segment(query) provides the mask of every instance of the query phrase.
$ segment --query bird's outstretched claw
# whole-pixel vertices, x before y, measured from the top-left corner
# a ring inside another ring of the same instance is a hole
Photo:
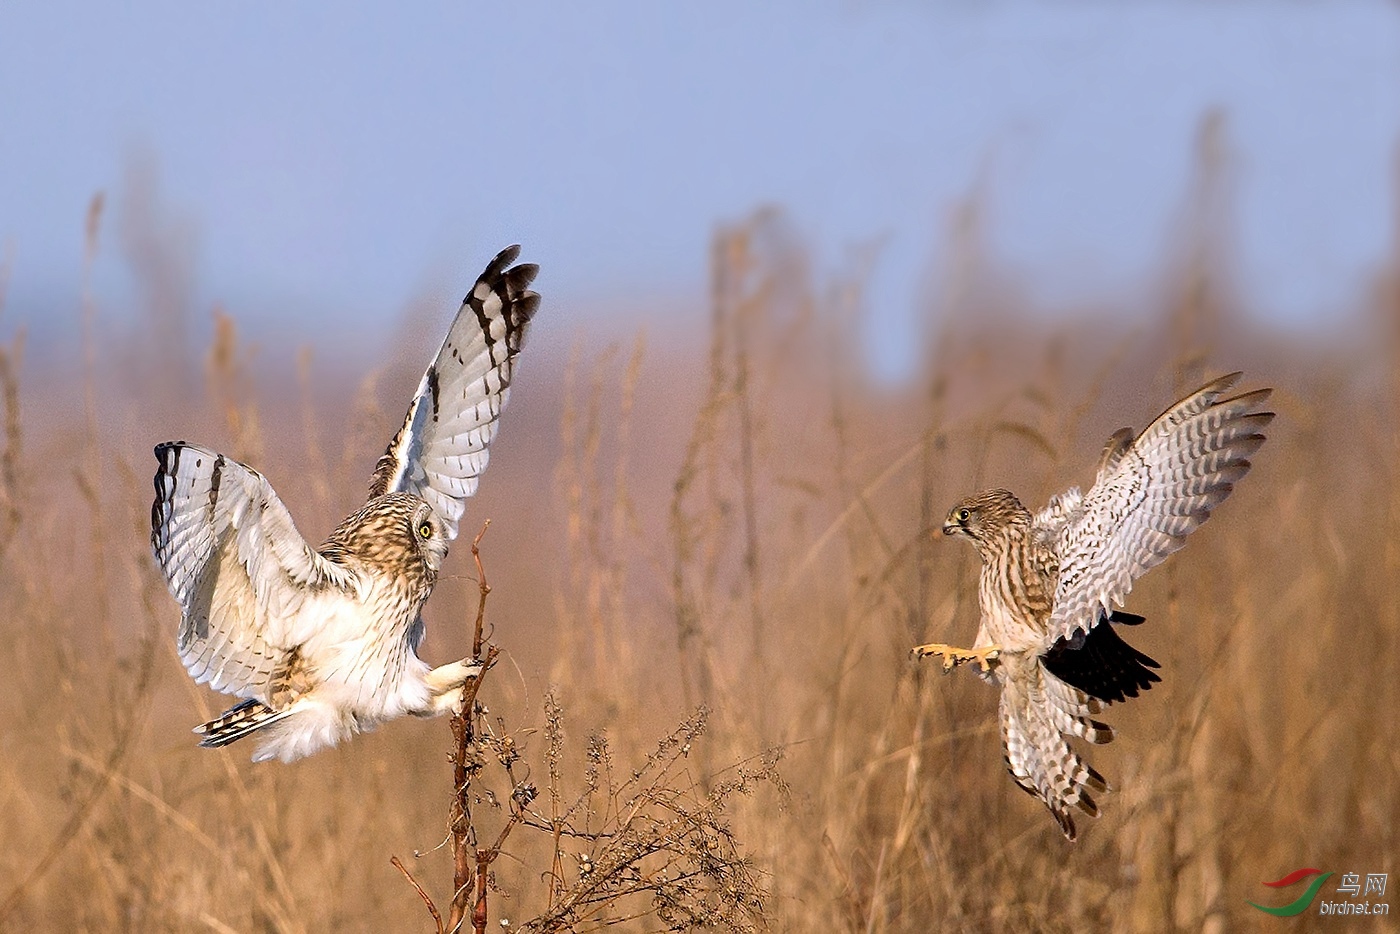
[[[911,650],[911,655],[918,660],[933,655],[942,656],[942,670],[947,672],[964,663],[976,661],[984,673],[990,671],[994,660],[998,658],[1001,652],[1001,646],[992,645],[969,649],[958,648],[942,644],[935,643],[917,646]]]
[[[425,674],[424,679],[433,695],[440,695],[460,689],[468,679],[480,677],[484,670],[484,664],[480,660],[468,658],[440,666]]]

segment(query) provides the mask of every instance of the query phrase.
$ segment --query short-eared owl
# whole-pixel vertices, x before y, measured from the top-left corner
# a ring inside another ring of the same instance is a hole
[[[1006,763],[1017,785],[1044,801],[1068,839],[1076,837],[1071,806],[1094,817],[1099,813],[1090,792],[1107,790],[1107,782],[1066,743],[1067,734],[1100,744],[1112,740],[1111,729],[1090,717],[1105,704],[1133,697],[1158,681],[1157,663],[1122,641],[1111,624],[1139,624],[1143,618],[1116,611],[1137,578],[1183,546],[1187,536],[1204,522],[1251,467],[1249,458],[1266,439],[1260,432],[1275,416],[1259,409],[1271,392],[1265,389],[1221,399],[1242,374],[1236,373],[1214,380],[1172,406],[1135,439],[1131,429],[1118,430],[1104,447],[1093,487],[1084,495],[1076,487],[1055,497],[1034,515],[1006,490],[984,491],[955,505],[942,528],[945,535],[965,536],[978,549],[982,564],[978,590],[981,624],[973,650],[934,644],[915,648],[917,656],[942,655],[945,670],[976,659],[986,678],[1001,687],[1000,716]]]
[[[152,547],[172,593],[184,610],[177,641],[180,657],[195,680],[246,700],[198,729],[204,746],[221,746],[255,733],[261,741],[253,758],[295,760],[404,713],[427,716],[448,710],[463,682],[480,671],[468,659],[430,669],[416,654],[424,633],[420,610],[431,592],[469,497],[474,493],[509,392],[515,361],[540,297],[528,289],[538,270],[534,264],[511,265],[519,255],[518,245],[497,254],[468,294],[410,404],[405,421],[373,471],[368,500],[315,549],[302,538],[270,484],[254,469],[185,441],[156,446],[155,498],[152,510]]]

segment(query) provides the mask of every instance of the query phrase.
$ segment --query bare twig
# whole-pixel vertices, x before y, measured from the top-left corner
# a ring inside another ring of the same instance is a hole
[[[480,658],[483,645],[484,621],[486,601],[491,589],[486,577],[480,555],[479,546],[490,525],[490,519],[487,519],[473,541],[471,547],[471,553],[478,573],[479,593],[478,611],[475,621],[473,645],[473,658]],[[464,684],[463,693],[464,703],[466,699],[466,687]]]
[[[449,827],[454,867],[454,881],[450,912],[445,925],[431,898],[395,856],[391,860],[412,884],[427,906],[440,934],[460,931],[470,903],[474,931],[484,931],[487,915],[486,887],[487,867],[499,852],[510,825],[505,828],[494,846],[488,849],[479,849],[471,809],[471,790],[473,775],[480,769],[480,760],[476,754],[477,730],[475,721],[478,713],[476,699],[486,673],[494,666],[499,654],[497,646],[485,644],[485,610],[490,588],[478,548],[490,524],[488,519],[471,543],[471,551],[478,575],[479,599],[473,634],[473,659],[482,662],[482,672],[463,683],[460,702],[450,718],[453,747],[454,794],[449,813]]]
[[[396,855],[390,858],[391,864],[400,871],[417,892],[424,902],[435,923],[438,934],[444,934],[444,928],[441,916],[433,900]]]
[[[461,929],[475,881],[475,898],[472,903],[472,924],[475,931],[484,932],[488,912],[486,889],[487,868],[498,853],[505,834],[491,849],[479,849],[471,811],[471,781],[480,763],[473,750],[476,740],[476,699],[486,673],[494,664],[500,651],[495,646],[485,644],[485,609],[490,589],[478,547],[490,524],[488,519],[471,543],[471,551],[478,575],[479,599],[473,638],[473,659],[481,660],[485,651],[482,673],[463,684],[461,703],[451,716],[451,728],[454,741],[454,798],[449,817],[454,863],[454,889],[447,930],[456,932]]]

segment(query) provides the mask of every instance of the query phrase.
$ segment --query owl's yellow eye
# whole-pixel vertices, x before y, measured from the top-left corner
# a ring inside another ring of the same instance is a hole
[[[963,508],[958,511],[957,516],[959,522],[967,522],[970,517],[970,510]]]
[[[432,537],[433,530],[431,525],[428,521],[423,521],[418,528],[419,535],[426,540]]]

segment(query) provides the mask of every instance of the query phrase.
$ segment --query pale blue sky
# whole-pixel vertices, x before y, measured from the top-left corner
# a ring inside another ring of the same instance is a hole
[[[703,301],[708,239],[716,224],[779,203],[830,269],[854,246],[883,242],[872,288],[879,333],[869,348],[887,368],[901,369],[951,206],[981,178],[988,196],[987,241],[1047,306],[1130,292],[1155,271],[1183,200],[1197,124],[1211,106],[1225,107],[1236,162],[1240,267],[1248,301],[1264,315],[1295,322],[1352,302],[1396,242],[1396,156],[1400,135],[1400,5],[1392,2],[942,2],[470,3],[6,2],[0,9],[0,240],[13,248],[7,319],[76,309],[84,206],[99,187],[116,195],[134,157],[154,159],[163,203],[190,226],[197,302],[221,301],[252,322],[295,311],[292,334],[313,336],[331,313],[374,341],[424,292],[456,296],[495,247],[518,239],[544,267],[540,287],[571,327],[615,304],[630,313]],[[107,250],[98,278],[107,302],[121,314],[124,272],[116,249]]]

